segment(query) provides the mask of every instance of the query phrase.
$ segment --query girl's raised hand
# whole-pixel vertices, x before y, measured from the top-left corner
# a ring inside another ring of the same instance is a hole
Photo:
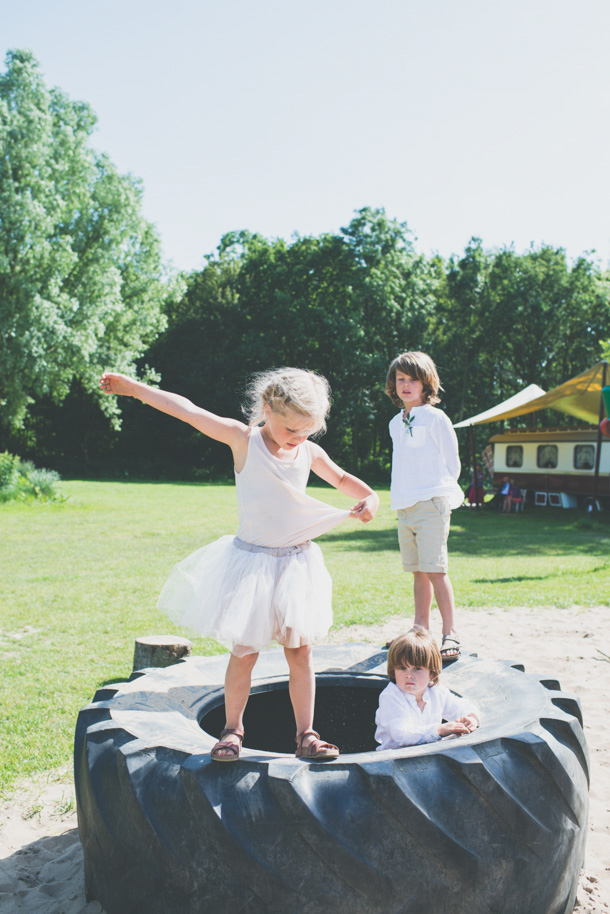
[[[133,380],[124,375],[111,372],[106,372],[100,377],[99,387],[104,393],[118,395],[131,395],[133,387]]]
[[[360,520],[364,523],[371,521],[374,517],[379,504],[379,499],[376,493],[372,493],[352,507],[350,510],[350,516],[354,517]]]

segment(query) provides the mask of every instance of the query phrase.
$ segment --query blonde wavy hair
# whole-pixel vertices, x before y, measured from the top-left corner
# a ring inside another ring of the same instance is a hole
[[[285,414],[291,411],[307,419],[311,419],[312,430],[311,435],[320,435],[326,431],[326,421],[331,405],[331,392],[327,379],[313,371],[286,367],[258,373],[251,378],[246,390],[247,401],[242,408],[251,426],[263,424],[266,419],[264,407],[268,406],[274,413]]]

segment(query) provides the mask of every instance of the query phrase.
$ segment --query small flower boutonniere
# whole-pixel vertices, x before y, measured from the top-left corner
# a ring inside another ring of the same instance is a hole
[[[414,419],[410,412],[405,414],[403,410],[403,422],[405,427],[409,432],[410,436],[413,437],[413,432],[412,427]]]

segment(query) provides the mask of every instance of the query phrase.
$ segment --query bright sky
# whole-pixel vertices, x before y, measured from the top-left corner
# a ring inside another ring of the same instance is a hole
[[[120,171],[136,175],[145,183],[144,212],[160,232],[166,258],[180,269],[198,269],[226,231],[248,229],[270,238],[338,231],[363,206],[384,207],[389,216],[407,222],[422,253],[461,254],[472,235],[481,237],[486,248],[514,245],[518,253],[541,242],[566,248],[572,258],[591,250],[604,267],[610,263],[610,53],[610,2],[599,0],[257,0],[0,0],[1,70],[8,48],[31,48],[49,84],[89,103],[99,118],[92,144],[107,153]]]

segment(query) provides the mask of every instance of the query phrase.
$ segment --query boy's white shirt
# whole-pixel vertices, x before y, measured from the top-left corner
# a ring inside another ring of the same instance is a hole
[[[423,696],[425,707],[423,711],[419,709],[415,697],[402,691],[395,683],[390,682],[380,695],[378,707],[375,718],[376,727],[375,740],[380,743],[378,750],[392,749],[432,742],[440,739],[437,727],[443,720],[451,721],[474,713],[480,717],[477,707],[470,700],[457,696],[443,685],[428,686]]]
[[[393,444],[391,484],[391,506],[393,510],[408,508],[420,501],[426,501],[436,497],[448,497],[451,510],[458,507],[464,502],[464,495],[457,482],[461,467],[456,434],[449,419],[442,410],[426,404],[411,409],[410,414],[412,424],[410,429],[405,426],[402,409],[389,423],[389,429]]]

